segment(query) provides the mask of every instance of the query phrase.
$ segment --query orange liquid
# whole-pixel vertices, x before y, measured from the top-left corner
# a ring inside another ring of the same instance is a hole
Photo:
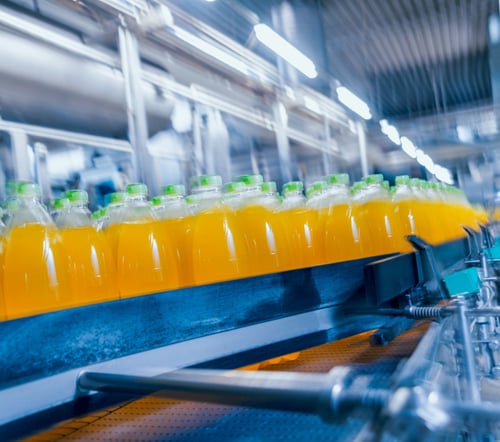
[[[441,233],[441,242],[454,240],[467,235],[461,226],[463,222],[459,207],[455,204],[445,203],[443,202],[439,204],[437,222],[441,224],[442,228]]]
[[[402,251],[410,250],[410,246],[404,242],[404,240],[398,214],[394,211],[394,207],[391,202],[381,201],[368,201],[357,207],[355,215],[359,222],[360,239],[363,255],[368,256],[374,256]],[[370,244],[368,247],[364,238],[370,237]],[[368,251],[369,255],[365,255]]]
[[[220,207],[214,207],[198,213],[193,224],[192,237],[192,255],[193,275],[195,284],[204,284],[235,279],[247,276],[250,272],[250,265],[244,237],[237,229],[235,215],[227,209]]]
[[[73,285],[76,305],[83,305],[96,302],[101,302],[118,299],[118,286],[117,288],[115,266],[109,245],[106,240],[103,233],[97,231],[92,227],[63,228],[60,232],[64,247],[67,253],[70,279]]]
[[[322,215],[325,219],[324,224],[324,253],[326,262],[337,262],[358,259],[363,256],[361,245],[361,239],[358,225],[359,223],[353,213],[352,205],[346,203],[336,205],[324,210]],[[364,240],[368,242],[370,237],[365,237]]]
[[[315,233],[314,229],[315,213],[313,210],[306,208],[295,208],[280,212],[279,215],[281,218],[283,227],[288,239],[292,261],[289,268],[298,268],[312,266],[317,264],[323,260],[323,257],[320,248],[315,247],[314,239]]]
[[[0,276],[1,274],[0,281],[0,321],[4,320],[7,318],[5,305],[4,294],[3,282],[4,268],[4,261],[5,243],[5,239],[0,237]]]
[[[284,231],[278,214],[271,211],[262,206],[252,204],[237,211],[236,219],[238,228],[245,239],[250,268],[246,276],[251,276],[282,271],[291,266],[291,259],[287,237]]]
[[[183,287],[194,285],[194,280],[192,267],[191,254],[192,247],[191,242],[193,217],[187,217],[183,218],[177,218],[167,219],[160,221],[162,231],[165,233],[167,243],[174,251],[176,258],[180,286]]]
[[[435,239],[435,234],[434,229],[428,215],[428,211],[424,205],[418,200],[402,200],[394,203],[397,208],[397,213],[398,211],[401,227],[401,232],[404,237],[411,235],[416,235],[428,242],[432,244]]]
[[[5,254],[4,292],[6,312],[8,319],[46,312],[53,310],[66,308],[74,305],[74,301],[69,280],[67,274],[67,262],[59,233],[53,228],[38,224],[29,224],[13,228],[8,237]]]
[[[117,238],[116,260],[117,278],[119,291],[122,298],[174,289],[179,287],[179,283],[176,257],[173,250],[168,246],[158,221],[152,222],[124,223],[110,226],[108,230],[111,237]]]

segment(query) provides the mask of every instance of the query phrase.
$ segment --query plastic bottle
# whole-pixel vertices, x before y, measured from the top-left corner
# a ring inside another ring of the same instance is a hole
[[[101,225],[102,230],[105,231],[107,239],[116,262],[117,256],[118,238],[121,226],[121,223],[124,217],[125,204],[127,199],[127,192],[115,192],[105,196],[109,197],[109,203],[105,209],[105,213],[102,220]]]
[[[236,210],[238,226],[245,239],[251,268],[249,275],[257,275],[282,271],[289,268],[292,262],[289,252],[289,244],[278,211],[280,203],[272,183],[264,184],[262,175],[243,175],[236,179],[244,184],[245,190],[242,194],[243,198],[241,207]]]
[[[97,230],[92,220],[88,206],[88,193],[82,190],[70,190],[66,194],[70,207],[59,214],[56,219],[56,225],[60,231],[64,248],[67,254],[69,274],[73,289],[76,305],[83,305],[91,303],[108,301],[118,299],[118,291],[115,264],[110,247],[102,231]]]
[[[165,235],[168,243],[174,250],[176,256],[180,287],[184,287],[194,285],[191,256],[192,245],[191,238],[193,218],[193,213],[185,200],[185,186],[181,185],[168,185],[162,188],[163,194],[152,199],[153,210],[160,221],[161,228]]]
[[[315,211],[308,207],[306,199],[303,192],[304,188],[303,183],[299,181],[294,181],[283,184],[282,192],[283,200],[281,204],[280,211],[283,226],[289,240],[290,254],[293,258],[292,268],[306,267],[318,264],[321,260],[322,256],[321,249],[315,247],[314,240],[315,235],[314,231]]]
[[[222,187],[222,180],[220,176],[203,175],[191,179],[191,194],[187,201],[195,211],[192,233],[192,257],[194,282],[199,285],[245,277],[249,272],[249,261],[244,238],[238,230],[234,212],[230,207],[223,202]]]
[[[174,289],[179,287],[177,261],[174,250],[167,242],[162,232],[161,226],[153,214],[152,209],[147,200],[147,187],[143,184],[128,184],[127,189],[127,198],[124,207],[120,209],[121,221],[117,222],[112,221],[111,216],[108,231],[116,240],[117,277],[120,297],[124,298],[129,297]]]
[[[428,210],[422,200],[415,193],[410,183],[410,178],[407,174],[395,177],[395,182],[396,186],[392,195],[392,198],[401,221],[402,232],[404,236],[412,235],[416,235],[422,238],[428,242],[433,242],[436,235],[434,231],[432,223],[428,216]]]
[[[345,173],[327,175],[326,179],[328,184],[326,195],[328,203],[328,210],[325,217],[324,233],[325,237],[325,260],[328,262],[337,262],[358,259],[362,257],[361,240],[359,229],[359,221],[353,211],[353,207],[352,196],[349,187],[349,175]]]
[[[18,184],[17,191],[18,205],[12,216],[6,229],[7,244],[5,249],[4,294],[7,319],[26,316],[69,307],[74,305],[74,299],[67,273],[67,262],[60,235],[50,217],[40,202],[40,189],[38,185],[31,183],[23,182]]]
[[[5,320],[7,316],[6,317],[6,312],[4,296],[3,280],[4,270],[4,254],[6,245],[4,236],[5,232],[5,224],[1,220],[3,216],[3,209],[0,208],[0,321]]]
[[[424,192],[429,203],[429,217],[434,220],[432,224],[437,231],[436,240],[432,242],[436,244],[455,239],[466,234],[461,226],[457,211],[451,198],[447,185],[442,186],[422,180],[420,180],[420,185]]]
[[[325,226],[328,214],[329,206],[327,191],[328,185],[326,181],[322,180],[311,183],[306,192],[307,206],[313,211],[312,220],[312,230],[314,234],[313,242],[317,260],[316,264],[323,264],[326,262],[325,253],[326,245],[325,230]]]
[[[366,176],[364,187],[355,195],[358,203],[357,208],[357,219],[359,219],[361,236],[363,243],[362,247],[372,256],[374,256],[410,250],[410,246],[405,241],[402,234],[400,221],[395,211],[388,191],[383,185],[383,175],[379,174]],[[370,239],[370,245],[366,247],[364,239],[367,235]],[[368,231],[366,235],[364,231]]]
[[[52,209],[50,213],[50,215],[55,224],[57,225],[57,219],[60,215],[69,210],[70,206],[70,201],[65,197],[55,198],[52,204]]]

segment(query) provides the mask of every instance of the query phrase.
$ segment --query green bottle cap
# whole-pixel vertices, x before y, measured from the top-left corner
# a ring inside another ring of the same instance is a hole
[[[147,195],[148,190],[146,185],[142,183],[133,183],[127,185],[126,190],[127,194],[134,196],[143,195]]]
[[[110,198],[109,202],[112,203],[121,203],[125,202],[127,195],[127,193],[125,192],[115,192],[110,194]]]
[[[236,178],[237,183],[238,182],[242,182],[248,186],[262,185],[263,181],[263,176],[258,174],[253,174],[255,175],[242,175]]]
[[[106,215],[106,209],[104,208],[100,208],[91,214],[91,218],[94,220],[98,220]]]
[[[312,183],[309,187],[306,192],[306,196],[309,198],[313,196],[321,193],[327,188],[328,184],[326,181],[317,181]]]
[[[185,196],[186,192],[185,186],[181,184],[177,184],[173,185],[167,185],[162,188],[162,191],[164,195],[169,196]]]
[[[352,193],[355,193],[363,189],[365,185],[365,182],[361,181],[357,181],[355,182],[354,182],[351,188]]]
[[[192,177],[190,181],[191,187],[221,187],[222,185],[222,177],[217,175],[202,175],[200,176]]]
[[[411,178],[409,182],[410,184],[410,186],[419,187],[421,186],[421,180],[418,178]]]
[[[65,197],[60,197],[62,198],[55,198],[53,202],[53,205],[54,209],[58,210],[62,210],[67,209],[70,207],[70,201],[69,199]]]
[[[410,177],[407,175],[401,175],[395,177],[395,184],[398,185],[406,185],[410,184]]]
[[[261,190],[265,193],[276,193],[277,191],[277,186],[275,181],[266,181],[261,184]]]
[[[87,204],[89,199],[88,197],[88,193],[86,191],[82,190],[70,190],[66,192],[66,198],[72,203],[80,203]]]
[[[31,197],[39,197],[41,194],[40,186],[38,184],[30,182],[19,182],[17,186],[17,188],[16,192],[18,196]]]
[[[327,175],[325,178],[328,184],[333,185],[340,184],[349,185],[350,179],[349,174],[345,173],[338,173],[340,174],[335,174]]]
[[[371,174],[373,175],[369,175],[365,178],[365,182],[368,184],[383,184],[384,179],[383,174]]]
[[[303,192],[304,188],[303,182],[299,181],[293,181],[291,182],[285,183],[283,186],[282,193],[284,196],[289,193],[296,192]]]
[[[244,192],[246,189],[246,184],[243,182],[235,181],[233,182],[229,182],[224,185],[224,193],[229,194]]]
[[[157,195],[159,196],[154,196],[151,200],[151,204],[154,206],[158,206],[163,204],[165,200],[165,196],[167,195]]]

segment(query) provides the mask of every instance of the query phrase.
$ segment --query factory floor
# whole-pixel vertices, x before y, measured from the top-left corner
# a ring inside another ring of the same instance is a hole
[[[237,441],[242,442],[265,441],[343,441],[354,440],[364,424],[360,419],[350,418],[341,425],[325,423],[317,416],[293,412],[277,411],[171,400],[153,394],[133,401],[124,403],[95,413],[64,422],[25,440],[32,442],[51,441],[172,441],[179,442],[206,441],[210,442]],[[384,347],[371,347],[369,343],[370,332],[365,333],[302,351],[296,359],[272,364],[261,364],[262,370],[325,373],[335,366],[344,365],[364,368],[376,381],[379,376],[382,387],[401,360],[410,356],[428,326],[426,322],[417,322],[415,326]],[[256,369],[253,365],[242,369]]]

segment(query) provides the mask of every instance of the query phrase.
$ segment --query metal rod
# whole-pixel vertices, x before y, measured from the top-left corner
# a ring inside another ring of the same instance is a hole
[[[78,378],[78,385],[81,389],[111,392],[123,392],[141,395],[160,391],[170,398],[201,401],[232,405],[237,405],[312,413],[317,413],[320,408],[327,404],[322,404],[325,391],[331,391],[332,378],[325,374],[313,374],[258,372],[203,370],[191,370],[187,369],[173,372],[153,378],[149,377],[89,372],[82,372]]]
[[[465,390],[466,394],[465,399],[474,402],[480,402],[480,396],[477,384],[477,381],[474,352],[468,319],[467,319],[465,302],[462,300],[457,301],[457,320],[458,330],[462,343],[463,358],[465,382]]]
[[[125,88],[127,108],[129,139],[135,153],[136,165],[133,180],[143,182],[148,186],[150,192],[154,192],[154,179],[155,175],[151,168],[151,158],[149,154],[147,146],[148,138],[148,127],[144,99],[141,88],[142,84],[141,64],[137,42],[137,40],[130,30],[123,26],[118,27],[118,41],[124,79],[125,79]]]
[[[354,376],[348,367],[337,366],[327,374],[276,372],[257,372],[183,369],[156,377],[150,377],[90,372],[81,372],[76,382],[80,389],[108,392],[117,392],[141,395],[157,392],[170,398],[251,407],[308,413],[318,415],[328,421],[342,421],[356,409],[378,410],[387,404],[391,393],[387,389],[357,388],[350,388]]]

